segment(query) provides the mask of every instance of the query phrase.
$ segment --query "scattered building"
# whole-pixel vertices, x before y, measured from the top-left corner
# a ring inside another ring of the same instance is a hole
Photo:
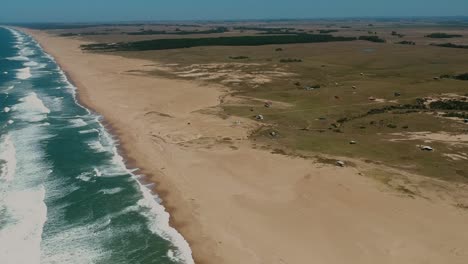
[[[349,143],[352,145],[358,144],[357,143],[357,141],[353,140],[352,139]]]
[[[423,145],[419,147],[421,148],[420,149],[424,151],[433,151],[434,149],[432,147]]]
[[[264,116],[260,114],[258,115],[256,115],[255,118],[257,120],[264,120]]]
[[[345,165],[345,162],[340,160],[336,162],[336,165],[342,167],[346,166]]]
[[[396,92],[395,91],[394,96],[397,97],[401,96],[401,93],[400,92]]]

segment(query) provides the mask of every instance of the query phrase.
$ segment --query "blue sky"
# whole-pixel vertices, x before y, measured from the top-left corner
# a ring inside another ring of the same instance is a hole
[[[297,18],[343,17],[384,16],[468,16],[468,0],[332,0],[0,0],[0,22],[76,22],[109,21],[162,20],[225,19]]]

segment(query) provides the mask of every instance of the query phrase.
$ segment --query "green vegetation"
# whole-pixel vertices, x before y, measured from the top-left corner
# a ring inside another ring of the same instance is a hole
[[[156,50],[174,49],[207,46],[255,46],[277,44],[306,43],[332,42],[335,41],[351,41],[356,40],[356,38],[350,37],[336,37],[331,35],[319,34],[299,34],[297,35],[260,36],[221,37],[217,38],[192,38],[170,39],[161,39],[124,43],[104,44],[106,43],[81,45],[82,50],[99,51],[133,51]]]
[[[416,45],[416,43],[412,41],[399,41],[401,42],[396,42],[396,44],[409,45]]]
[[[455,75],[454,78],[458,80],[468,80],[468,73],[464,73],[464,74]]]
[[[223,101],[220,116],[250,118],[263,127],[252,132],[251,137],[254,145],[271,149],[278,154],[312,156],[319,154],[341,157],[345,161],[349,158],[392,167],[400,170],[450,181],[468,182],[468,162],[452,159],[445,154],[468,153],[466,145],[441,140],[426,142],[420,134],[445,133],[456,136],[466,132],[467,125],[463,123],[468,114],[466,103],[463,99],[442,99],[438,102],[431,102],[444,94],[468,95],[465,82],[456,80],[466,80],[468,74],[457,74],[467,71],[468,53],[449,49],[433,49],[437,56],[430,56],[430,48],[414,48],[415,43],[409,40],[418,38],[417,30],[406,30],[408,41],[396,38],[400,35],[396,31],[391,38],[388,30],[384,36],[401,45],[376,45],[358,41],[341,43],[310,45],[280,45],[285,44],[356,40],[356,37],[338,38],[323,34],[303,34],[298,30],[284,28],[280,29],[267,28],[241,27],[240,30],[251,30],[263,33],[248,37],[204,38],[107,44],[100,44],[82,47],[89,50],[120,51],[115,55],[153,60],[162,63],[173,64],[168,71],[157,69],[148,73],[167,77],[194,80],[202,76],[211,76],[205,82],[222,83],[230,88],[234,96],[238,95],[241,101]],[[366,25],[345,32],[351,36],[367,35]],[[386,41],[373,33],[359,39],[379,43]],[[438,76],[442,73],[456,74],[441,78],[455,79],[439,81],[428,77]],[[431,152],[424,152],[416,145],[427,144],[435,149]],[[197,76],[185,76],[179,73],[189,69],[195,71]],[[141,50],[154,50],[171,49],[166,51],[134,52]],[[233,69],[236,73],[235,83],[229,73]],[[180,48],[214,46],[207,48],[180,49]],[[256,115],[262,115],[262,120],[255,120]],[[247,63],[235,63],[245,58]],[[272,102],[267,108],[264,102]],[[251,76],[259,76],[258,81]],[[213,64],[217,67],[204,67]],[[433,98],[428,101],[420,98]],[[410,193],[402,188],[402,192]],[[271,46],[261,45],[278,44]]]
[[[86,36],[103,35],[107,35],[110,33],[100,32],[85,32],[81,33],[63,33],[58,35],[58,36],[63,37],[82,36]]]
[[[339,30],[336,30],[332,29],[330,30],[319,30],[319,33],[323,34],[327,34],[337,32],[339,32]]]
[[[302,62],[302,60],[300,59],[288,58],[286,59],[280,59],[280,62],[283,63],[289,63],[298,62]]]
[[[464,119],[468,119],[468,113],[466,112],[451,112],[443,114],[444,117],[454,117]]]
[[[453,75],[445,74],[440,76],[440,78],[449,79],[464,80],[464,81],[468,80],[468,73],[462,73],[464,74]]]
[[[130,32],[126,34],[129,35],[183,35],[204,34],[215,34],[224,33],[229,31],[228,28],[224,27],[217,27],[217,28],[206,30],[185,31],[183,31],[179,29],[177,29],[173,32],[164,31],[146,30],[142,30],[138,32]]]
[[[235,60],[239,60],[246,59],[250,58],[247,56],[231,56],[228,58]]]
[[[430,45],[433,46],[444,47],[451,48],[455,48],[468,49],[468,45],[462,45],[450,43],[437,44],[433,43]]]
[[[377,36],[361,36],[357,39],[362,40],[373,42],[380,43],[384,43],[387,42],[383,39]]]
[[[400,38],[404,37],[405,35],[397,33],[396,31],[392,31],[391,35],[394,36],[398,36]]]
[[[424,37],[431,38],[455,38],[462,37],[462,35],[456,34],[439,33],[433,33],[428,35],[427,35]]]
[[[261,27],[246,27],[242,26],[240,27],[234,27],[234,30],[247,31],[245,30],[252,31],[258,31],[262,33],[260,34],[297,34],[297,33],[293,31],[296,29],[292,28],[281,28]]]
[[[454,100],[447,100],[445,101],[439,101],[431,102],[429,105],[431,109],[450,110],[457,110],[468,111],[468,102],[464,101]]]

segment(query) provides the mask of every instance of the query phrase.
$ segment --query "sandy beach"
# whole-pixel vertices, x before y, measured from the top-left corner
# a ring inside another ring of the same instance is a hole
[[[148,180],[155,183],[155,191],[163,200],[164,205],[171,215],[171,223],[189,242],[196,262],[209,264],[270,263],[287,264],[312,263],[336,264],[347,263],[468,263],[468,232],[464,231],[468,222],[468,211],[454,206],[454,201],[444,194],[429,190],[422,191],[423,195],[412,198],[387,188],[377,181],[362,175],[375,169],[374,165],[357,163],[356,167],[339,167],[319,163],[313,160],[275,154],[254,146],[247,136],[256,126],[252,120],[232,117],[224,119],[215,114],[221,98],[228,92],[225,87],[159,77],[146,73],[160,66],[151,61],[132,59],[117,56],[82,52],[78,46],[83,43],[77,39],[53,36],[41,31],[21,29],[36,39],[48,53],[54,57],[77,87],[80,100],[84,105],[102,115],[106,123],[121,142],[121,150],[128,160],[129,166],[140,168]],[[457,192],[466,192],[467,186],[456,186]]]

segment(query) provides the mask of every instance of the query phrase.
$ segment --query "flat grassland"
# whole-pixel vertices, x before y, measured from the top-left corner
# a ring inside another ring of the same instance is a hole
[[[461,74],[468,71],[468,50],[430,46],[450,42],[459,45],[468,44],[468,32],[465,25],[419,23],[365,22],[296,21],[279,23],[253,23],[244,22],[211,24],[207,23],[130,25],[107,25],[53,30],[59,35],[79,37],[91,43],[130,43],[140,41],[164,39],[233,37],[246,36],[289,36],[293,34],[331,34],[336,37],[347,37],[374,36],[384,39],[386,43],[376,43],[369,41],[356,41],[297,44],[250,46],[223,46],[197,47],[181,49],[138,51],[112,51],[116,55],[154,60],[158,70],[144,73],[221,84],[230,88],[231,94],[222,100],[222,115],[254,118],[262,114],[261,127],[250,136],[263,148],[268,148],[277,153],[307,156],[321,154],[360,159],[370,163],[380,163],[410,172],[452,181],[464,182],[468,181],[468,125],[464,121],[467,115],[468,82],[439,76]],[[430,102],[449,100],[464,102],[464,108],[456,110],[434,108],[429,106]],[[432,152],[421,151],[422,144],[435,148]],[[444,39],[444,35],[457,35],[456,41]],[[402,40],[416,45],[402,45]],[[441,38],[431,38],[434,34]]]
[[[250,136],[263,148],[268,148],[277,153],[307,156],[321,154],[361,160],[371,163],[382,164],[415,173],[451,181],[464,182],[468,181],[468,124],[463,122],[467,112],[468,81],[439,77],[445,74],[451,75],[465,73],[468,69],[468,50],[429,46],[435,40],[424,37],[430,33],[441,31],[466,35],[461,40],[468,44],[468,32],[458,28],[443,28],[409,27],[394,29],[387,25],[374,25],[370,30],[380,37],[387,40],[385,44],[366,41],[336,42],[305,44],[271,45],[247,47],[199,47],[158,51],[114,52],[116,55],[153,60],[159,66],[157,71],[145,72],[151,74],[221,84],[230,88],[232,94],[223,99],[221,115],[254,118],[262,114],[261,127]],[[464,102],[464,108],[458,110],[440,109],[429,106],[430,102],[449,100]],[[359,36],[370,27],[357,28],[352,29],[336,27],[335,36]],[[416,46],[395,44],[402,39],[417,42]],[[421,151],[419,145],[428,145],[435,149],[431,152]],[[457,117],[447,117],[448,113]]]

